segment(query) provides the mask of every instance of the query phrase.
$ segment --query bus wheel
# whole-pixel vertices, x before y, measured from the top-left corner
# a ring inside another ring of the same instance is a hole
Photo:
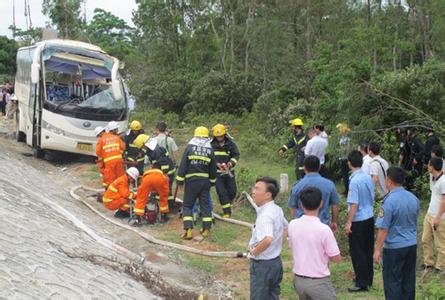
[[[45,154],[45,151],[42,149],[35,147],[33,149],[33,156],[36,158],[40,159],[44,158]]]
[[[16,138],[17,142],[25,142],[26,140],[26,135],[22,132],[21,132],[19,128],[20,128],[20,115],[19,111],[17,111],[16,116]]]

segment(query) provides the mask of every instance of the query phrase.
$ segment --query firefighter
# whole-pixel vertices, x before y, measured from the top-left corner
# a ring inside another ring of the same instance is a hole
[[[194,132],[194,136],[189,143],[184,153],[177,173],[176,179],[179,187],[184,186],[183,220],[185,232],[181,236],[182,239],[189,240],[193,238],[192,232],[193,228],[193,218],[192,207],[198,198],[202,217],[202,228],[200,232],[203,237],[208,237],[212,223],[212,210],[209,204],[208,199],[210,189],[216,182],[217,171],[215,155],[210,142],[208,129],[204,127],[197,127]]]
[[[236,180],[235,179],[234,168],[238,161],[240,156],[236,143],[226,135],[227,131],[225,126],[221,124],[217,124],[212,129],[213,138],[211,142],[211,145],[214,151],[217,165],[217,172],[216,189],[221,206],[222,206],[224,218],[231,218],[231,206],[237,192]]]
[[[132,220],[130,220],[130,224],[134,226],[138,226],[142,224],[142,218],[144,215],[147,201],[151,193],[157,193],[160,198],[160,205],[161,217],[160,222],[164,223],[168,222],[169,219],[167,215],[168,211],[168,197],[170,189],[169,186],[169,179],[161,170],[157,169],[150,169],[143,174],[141,183],[138,189],[137,194],[136,201],[134,209],[134,216]]]
[[[436,145],[440,145],[440,140],[435,134],[434,129],[432,125],[428,125],[427,128],[427,138],[424,147],[423,161],[425,165],[428,165],[429,161],[431,157],[431,151],[433,146]]]
[[[98,158],[102,158],[104,166],[103,171],[103,185],[105,189],[117,178],[125,174],[123,160],[122,155],[125,150],[125,145],[121,139],[117,134],[118,126],[117,122],[111,121],[107,126],[108,132],[105,132],[98,141],[96,147],[96,154]]]
[[[302,127],[304,124],[300,118],[297,118],[289,122],[293,128],[292,135],[291,139],[284,145],[279,149],[279,155],[283,155],[286,151],[294,147],[295,147],[296,151],[296,163],[295,172],[297,180],[301,179],[304,175],[303,163],[305,157],[304,152],[304,148],[308,140],[308,139]]]
[[[130,123],[130,129],[124,137],[126,148],[125,155],[126,161],[128,161],[132,166],[137,167],[138,171],[142,176],[144,169],[144,157],[139,156],[140,149],[134,143],[134,142],[138,136],[144,133],[144,131],[140,122],[135,120]]]
[[[103,202],[104,206],[110,210],[117,210],[114,215],[117,218],[126,218],[130,217],[129,209],[130,207],[130,201],[135,198],[135,194],[130,191],[130,184],[135,184],[139,176],[139,172],[136,167],[132,167],[126,170],[126,174],[117,178],[113,183],[109,185],[103,197]]]

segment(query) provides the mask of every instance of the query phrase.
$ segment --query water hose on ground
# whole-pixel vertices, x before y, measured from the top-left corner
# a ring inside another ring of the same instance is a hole
[[[242,252],[230,251],[223,251],[223,252],[203,250],[195,248],[166,241],[160,240],[147,233],[142,231],[137,228],[130,226],[121,222],[108,217],[99,211],[89,203],[80,196],[76,194],[76,190],[82,189],[87,190],[93,192],[98,192],[103,190],[97,190],[82,186],[76,186],[70,190],[70,195],[75,199],[81,202],[98,215],[107,221],[115,225],[133,232],[140,236],[144,239],[154,244],[155,244],[175,249],[199,255],[214,257],[239,258],[246,257],[246,254]]]

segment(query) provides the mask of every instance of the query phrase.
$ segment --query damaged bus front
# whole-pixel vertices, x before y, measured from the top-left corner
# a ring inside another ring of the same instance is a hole
[[[128,121],[128,108],[127,104],[128,94],[124,83],[119,73],[119,61],[115,58],[108,55],[98,47],[93,45],[75,41],[57,40],[48,40],[29,47],[19,48],[17,56],[17,71],[15,85],[15,92],[19,102],[19,109],[16,116],[16,131],[18,141],[24,141],[33,148],[35,156],[39,157],[43,156],[45,150],[54,150],[91,155],[95,155],[96,138],[94,134],[94,128],[98,126],[104,127],[110,121],[118,121],[120,133],[126,129]]]

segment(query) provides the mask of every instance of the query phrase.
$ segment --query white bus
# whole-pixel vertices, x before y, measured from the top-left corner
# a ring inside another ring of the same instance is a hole
[[[18,99],[19,107],[16,116],[16,132],[17,140],[32,146],[35,157],[43,157],[46,150],[55,150],[90,155],[95,155],[96,138],[94,132],[95,127],[104,126],[110,121],[117,121],[119,125],[119,132],[126,130],[128,122],[128,108],[127,104],[128,94],[126,87],[119,73],[119,61],[115,58],[108,55],[99,47],[78,41],[60,40],[55,39],[40,42],[32,46],[19,49],[17,55],[17,70],[15,82],[15,93]]]

